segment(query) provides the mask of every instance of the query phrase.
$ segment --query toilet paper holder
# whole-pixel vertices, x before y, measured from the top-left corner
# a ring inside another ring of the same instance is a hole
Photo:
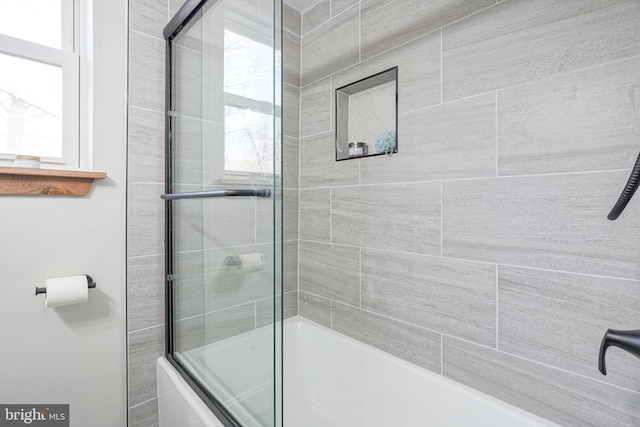
[[[90,275],[84,273],[85,277],[86,275],[88,288],[96,288],[96,284]],[[35,290],[35,295],[44,294],[46,294],[46,287],[36,287]]]

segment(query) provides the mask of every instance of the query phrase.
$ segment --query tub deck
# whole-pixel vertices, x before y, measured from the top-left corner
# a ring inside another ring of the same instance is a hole
[[[412,427],[418,426],[451,427],[548,427],[557,425],[460,384],[300,317],[296,316],[284,322],[284,426],[289,427]],[[185,353],[182,361],[203,376],[214,391],[247,427],[270,426],[273,418],[273,362],[264,358],[272,353],[272,327],[266,327]],[[159,389],[160,427],[179,427],[167,421],[177,419],[175,414],[167,414],[163,407],[175,408],[167,396],[188,401],[183,394]],[[168,367],[173,370],[166,360],[159,360],[158,375],[166,375]],[[217,426],[214,419],[193,426]],[[170,388],[171,381],[159,378],[158,383]]]

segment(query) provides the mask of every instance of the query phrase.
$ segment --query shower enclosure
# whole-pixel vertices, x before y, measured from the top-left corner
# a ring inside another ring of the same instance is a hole
[[[282,402],[281,251],[281,157],[280,8],[275,0],[255,2],[255,8],[233,0],[188,0],[163,31],[166,41],[166,193],[162,196],[166,205],[166,357],[224,424],[230,426],[282,426]]]

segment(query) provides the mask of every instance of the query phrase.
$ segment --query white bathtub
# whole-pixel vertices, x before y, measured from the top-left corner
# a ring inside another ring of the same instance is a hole
[[[364,344],[300,317],[285,320],[284,329],[284,427],[407,427],[426,426],[441,427],[528,427],[557,425]],[[186,363],[191,363],[193,369],[206,365],[215,366],[219,376],[204,368],[203,373],[223,401],[233,402],[232,396],[243,395],[246,417],[239,416],[247,426],[261,425],[260,415],[256,419],[249,414],[268,410],[272,402],[271,371],[258,372],[256,366],[266,366],[263,359],[254,359],[270,353],[272,328],[263,328],[189,352]],[[160,427],[223,427],[164,357],[157,362]],[[230,356],[239,354],[250,354],[245,359]]]

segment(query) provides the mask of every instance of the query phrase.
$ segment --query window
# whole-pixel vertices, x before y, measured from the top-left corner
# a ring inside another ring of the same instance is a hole
[[[273,51],[271,47],[228,30],[224,30],[224,80],[225,102],[225,170],[231,172],[239,172],[261,174],[271,174],[273,168]]]
[[[79,0],[22,0],[18,1],[0,0],[0,163],[10,163],[14,156],[19,154],[38,156],[45,162],[63,167],[76,168],[82,165],[80,161],[80,64],[78,32]]]

